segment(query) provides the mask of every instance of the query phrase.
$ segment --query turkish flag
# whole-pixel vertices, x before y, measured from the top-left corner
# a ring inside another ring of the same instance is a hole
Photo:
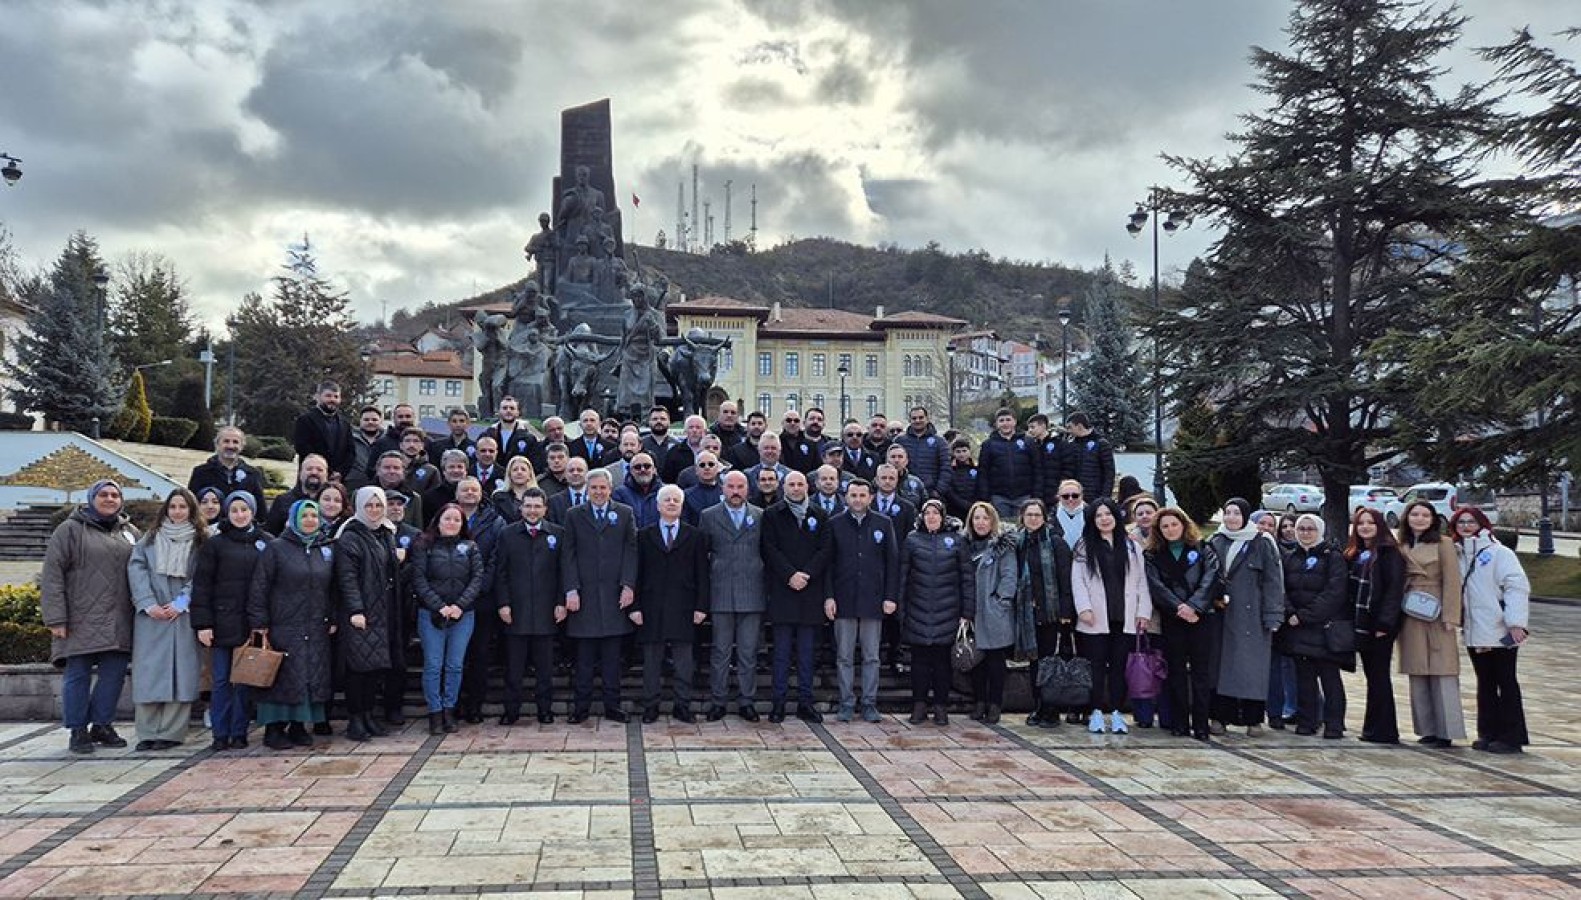
[[[640,198],[634,192],[632,195],[632,202],[634,207],[640,207]]]

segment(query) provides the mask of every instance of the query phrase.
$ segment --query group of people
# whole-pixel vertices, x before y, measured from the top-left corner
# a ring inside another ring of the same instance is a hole
[[[1038,669],[1078,653],[1091,667],[1091,697],[1075,708],[1037,704],[1026,721],[1041,728],[1082,721],[1095,733],[1161,726],[1202,739],[1231,727],[1283,726],[1289,712],[1299,733],[1341,737],[1346,703],[1339,675],[1360,659],[1369,684],[1363,741],[1398,742],[1389,672],[1395,645],[1412,686],[1413,721],[1424,742],[1444,746],[1465,735],[1459,706],[1457,628],[1462,628],[1478,680],[1478,747],[1515,753],[1526,740],[1514,660],[1526,633],[1526,583],[1514,554],[1498,543],[1478,509],[1456,509],[1447,533],[1430,504],[1412,504],[1396,539],[1373,510],[1358,510],[1345,546],[1326,542],[1319,517],[1283,521],[1236,498],[1222,506],[1219,529],[1206,540],[1187,514],[1125,484],[1115,500],[1113,450],[1078,412],[1058,437],[1040,415],[1023,432],[1005,409],[975,460],[969,438],[937,432],[920,406],[898,430],[881,416],[825,437],[822,410],[787,411],[779,434],[727,403],[713,425],[693,415],[673,437],[666,409],[654,407],[646,431],[583,411],[575,438],[553,417],[534,435],[506,396],[499,421],[474,439],[465,411],[452,413],[447,436],[431,441],[400,406],[387,428],[378,409],[362,409],[356,429],[338,417],[338,389],[324,384],[299,426],[299,480],[265,511],[260,474],[239,457],[245,435],[223,428],[213,458],[193,471],[189,490],[172,491],[146,536],[126,522],[118,485],[102,481],[51,539],[43,580],[43,608],[66,679],[65,716],[74,752],[121,741],[110,724],[128,664],[132,667],[139,747],[156,749],[182,740],[208,655],[214,749],[245,748],[252,719],[272,749],[311,745],[337,691],[344,696],[347,738],[366,741],[401,723],[407,643],[420,644],[430,732],[481,722],[491,667],[503,667],[502,725],[520,721],[530,667],[537,721],[555,722],[555,670],[571,657],[570,723],[591,717],[596,683],[604,719],[627,722],[620,683],[629,655],[641,662],[640,719],[758,719],[758,658],[766,634],[771,665],[768,720],[823,721],[815,689],[819,644],[833,636],[837,719],[876,721],[881,647],[909,648],[913,723],[948,724],[952,647],[969,631],[982,658],[972,670],[974,720],[1001,721],[1008,667],[1019,659]],[[1144,635],[1158,635],[1170,670],[1160,698],[1127,698],[1126,658]],[[286,653],[271,687],[251,691],[230,681],[233,650],[263,640]],[[697,647],[709,642],[709,684],[696,684]]]

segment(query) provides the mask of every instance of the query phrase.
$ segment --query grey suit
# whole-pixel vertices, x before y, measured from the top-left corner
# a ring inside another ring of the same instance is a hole
[[[711,659],[711,690],[713,706],[725,706],[729,698],[729,670],[733,652],[737,670],[738,706],[753,705],[756,687],[756,662],[767,601],[761,552],[762,510],[749,504],[742,506],[742,525],[738,529],[728,507],[722,502],[703,511],[699,526],[708,540],[710,559],[710,611],[713,621],[713,639]]]

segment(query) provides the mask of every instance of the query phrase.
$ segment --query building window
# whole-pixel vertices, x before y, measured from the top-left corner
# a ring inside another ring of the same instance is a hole
[[[721,373],[733,371],[733,347],[726,346],[721,348],[718,360],[718,366]]]
[[[914,373],[913,358],[909,355],[905,355],[903,362],[903,376],[907,378],[913,377]]]
[[[785,378],[794,378],[799,377],[799,354],[796,352],[787,352],[785,356]]]
[[[919,359],[925,370],[925,372],[919,372],[919,374],[925,374],[926,377],[932,377],[933,373],[932,358],[931,357],[923,357]]]
[[[826,396],[820,393],[812,395],[812,407],[815,407],[821,410],[826,410]]]
[[[437,394],[437,381],[434,379],[419,379],[418,394],[425,396],[431,396]]]
[[[879,377],[879,358],[877,354],[867,354],[865,361],[865,376],[870,379],[875,379]]]
[[[811,376],[815,378],[821,378],[826,377],[826,354],[820,353],[813,353],[811,359]]]
[[[436,411],[436,407],[432,405],[423,405],[419,407],[418,414],[420,419],[430,419],[437,418]]]
[[[462,382],[458,380],[446,380],[445,387],[445,393],[447,397],[458,397],[462,396]]]
[[[800,407],[800,397],[798,393],[791,392],[786,395],[786,411],[799,411]]]
[[[758,356],[758,375],[761,377],[768,377],[773,375],[773,355],[769,352],[760,352]]]
[[[758,411],[767,416],[771,414],[771,395],[765,392],[758,395],[758,402],[757,407]]]
[[[853,376],[855,373],[852,354],[846,353],[839,354],[839,367],[844,369]]]
[[[869,395],[866,402],[867,408],[867,416],[871,418],[879,414],[879,398],[875,395]]]

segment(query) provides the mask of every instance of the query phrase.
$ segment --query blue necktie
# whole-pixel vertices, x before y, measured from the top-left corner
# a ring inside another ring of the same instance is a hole
[[[667,524],[664,526],[665,538],[665,545],[667,549],[673,546],[674,540],[675,526],[672,524]]]

